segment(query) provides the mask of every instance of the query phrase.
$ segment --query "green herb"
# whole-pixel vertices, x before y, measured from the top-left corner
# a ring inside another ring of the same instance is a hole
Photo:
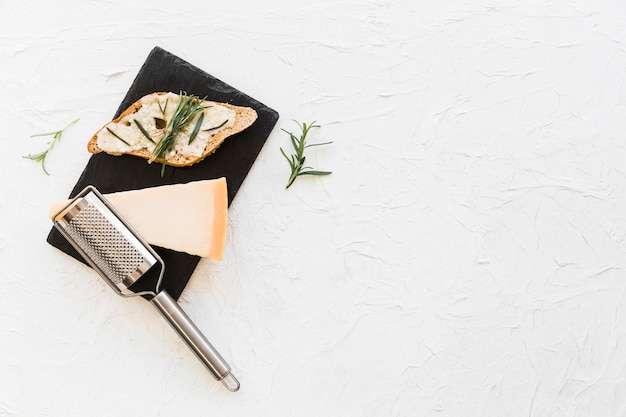
[[[153,139],[151,138],[149,134],[146,130],[137,119],[133,119],[135,123],[141,132],[148,140],[154,144],[155,143]]]
[[[78,118],[71,122],[63,128],[57,131],[50,132],[31,135],[30,137],[54,136],[53,138],[48,144],[48,148],[42,152],[34,155],[30,154],[22,157],[24,158],[32,160],[36,162],[41,162],[43,171],[46,175],[50,175],[49,174],[45,167],[45,160],[50,151],[52,150],[56,142],[60,141],[62,135],[67,128],[72,125],[76,123],[79,119]]]
[[[304,155],[304,150],[309,147],[329,144],[333,142],[329,142],[314,144],[306,144],[306,138],[311,128],[312,129],[321,127],[313,122],[307,126],[306,122],[301,124],[294,120],[297,123],[301,130],[301,134],[299,138],[292,133],[284,129],[281,129],[290,136],[291,142],[296,153],[288,157],[284,150],[280,148],[281,152],[289,164],[291,169],[291,174],[285,188],[289,188],[298,176],[307,175],[312,175],[319,176],[331,174],[333,172],[327,171],[321,171],[315,170],[311,167],[304,165],[306,157]]]
[[[230,120],[226,119],[224,122],[219,125],[218,126],[202,130],[205,132],[215,130],[220,128],[224,126]]]
[[[128,146],[131,146],[128,142],[118,135],[111,129],[107,126],[106,128],[108,132],[112,134],[115,137]]]
[[[204,118],[204,113],[200,113],[200,115],[196,124],[189,138],[188,144],[190,145],[193,141],[199,132]]]
[[[161,139],[155,148],[149,161],[149,163],[161,158],[163,159],[163,164],[161,174],[163,176],[165,168],[165,158],[168,151],[174,144],[177,135],[183,129],[200,113],[206,108],[202,104],[202,100],[195,96],[184,96],[182,92],[179,95],[179,101],[175,109],[172,117],[168,122],[167,126]]]
[[[166,99],[165,105],[166,106],[162,107],[161,106],[160,100],[157,101],[158,103],[159,108],[164,117],[165,115],[165,111],[166,111],[169,99],[170,98]]]

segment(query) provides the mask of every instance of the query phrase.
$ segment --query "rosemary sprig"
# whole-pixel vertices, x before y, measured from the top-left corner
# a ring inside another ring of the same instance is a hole
[[[57,131],[35,134],[29,136],[32,137],[52,136],[53,138],[48,144],[48,148],[40,153],[33,155],[30,154],[23,156],[23,158],[32,160],[36,162],[40,162],[43,170],[46,175],[50,175],[49,174],[45,167],[45,160],[49,153],[55,145],[61,138],[65,130],[70,126],[74,124],[79,121],[78,117],[63,128]]]
[[[177,135],[184,128],[200,113],[206,108],[202,104],[202,100],[197,97],[192,95],[186,96],[181,92],[179,95],[179,101],[170,120],[168,122],[163,135],[160,141],[156,146],[149,161],[149,163],[161,158],[165,160],[167,152],[173,145]],[[163,166],[160,174],[164,175],[165,163],[163,160]]]
[[[308,125],[305,123],[300,124],[300,123],[294,120],[297,123],[301,130],[301,134],[299,138],[292,133],[284,129],[281,129],[290,136],[290,139],[296,153],[288,157],[284,150],[280,148],[282,154],[290,165],[291,170],[291,174],[286,185],[286,189],[290,187],[298,176],[307,175],[312,175],[319,176],[328,175],[332,173],[331,171],[321,171],[315,170],[311,167],[304,165],[306,157],[304,155],[304,150],[309,147],[329,144],[333,142],[328,142],[313,144],[306,144],[306,138],[311,128],[319,128],[320,126],[315,124],[315,121]]]

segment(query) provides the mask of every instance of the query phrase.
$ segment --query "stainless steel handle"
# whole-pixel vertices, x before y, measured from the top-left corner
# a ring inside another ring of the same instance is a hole
[[[217,380],[222,382],[228,390],[234,392],[238,390],[240,385],[237,379],[232,375],[230,367],[218,352],[204,336],[179,305],[166,291],[161,291],[151,299],[152,303],[171,326],[185,342],[188,346]]]

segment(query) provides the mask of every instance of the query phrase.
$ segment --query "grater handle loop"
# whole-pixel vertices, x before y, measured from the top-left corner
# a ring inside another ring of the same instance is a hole
[[[150,301],[198,358],[218,381],[223,381],[226,388],[233,392],[239,390],[239,384],[235,377],[232,375],[230,367],[223,358],[202,333],[182,309],[175,299],[164,290],[155,295]]]

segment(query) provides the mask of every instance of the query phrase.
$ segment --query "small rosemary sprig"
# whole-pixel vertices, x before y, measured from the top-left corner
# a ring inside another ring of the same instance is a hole
[[[29,137],[53,136],[53,138],[48,144],[48,148],[40,153],[32,155],[30,154],[22,157],[28,159],[41,163],[43,171],[46,175],[50,175],[49,174],[45,167],[45,160],[49,153],[55,145],[61,138],[65,130],[70,126],[74,124],[79,121],[78,117],[63,128],[57,131],[48,132],[44,133],[34,134]]]
[[[301,130],[301,134],[299,138],[292,133],[284,129],[281,129],[290,136],[291,142],[296,153],[288,157],[284,150],[280,148],[282,154],[290,165],[291,170],[291,174],[286,185],[286,189],[290,187],[298,176],[307,175],[312,175],[319,176],[328,175],[332,173],[331,171],[321,171],[315,170],[311,167],[304,165],[306,157],[304,155],[304,150],[309,147],[329,144],[333,142],[328,142],[313,144],[306,144],[306,138],[311,128],[319,128],[320,126],[315,124],[315,121],[308,125],[305,123],[300,124],[300,123],[294,120],[297,123]]]
[[[164,175],[165,165],[165,161],[168,150],[172,147],[179,132],[184,128],[200,113],[206,108],[202,104],[202,100],[193,95],[187,96],[181,92],[179,95],[179,101],[170,120],[168,122],[161,139],[155,148],[149,161],[149,163],[161,158],[164,160],[161,175]]]

